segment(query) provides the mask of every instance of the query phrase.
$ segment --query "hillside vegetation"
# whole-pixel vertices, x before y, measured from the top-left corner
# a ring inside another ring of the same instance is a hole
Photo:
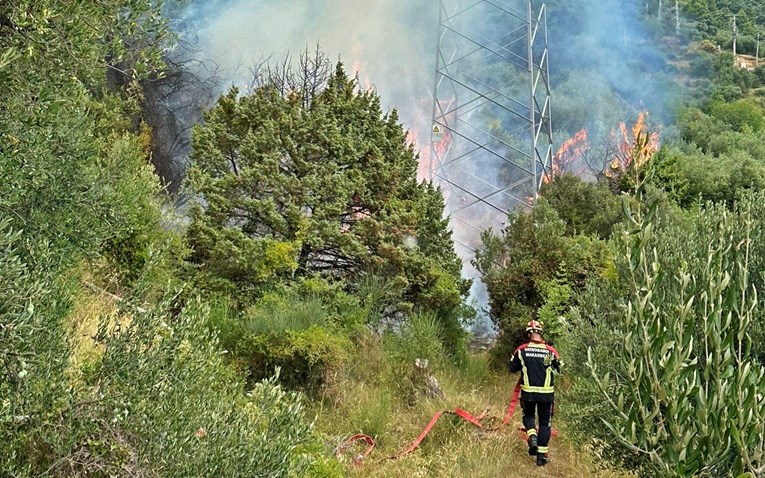
[[[173,71],[164,55],[177,41],[154,2],[138,0],[38,0],[0,3],[0,441],[0,471],[8,477],[188,477],[192,476],[337,477],[429,476],[758,477],[765,476],[765,321],[759,292],[765,288],[765,70],[734,67],[733,56],[708,45],[722,42],[729,15],[739,15],[742,53],[765,22],[757,2],[680,1],[688,62],[682,75],[696,79],[687,101],[673,109],[661,146],[651,141],[658,126],[649,120],[633,130],[621,148],[591,149],[589,182],[565,171],[543,187],[537,208],[512,212],[503,230],[487,232],[474,263],[489,291],[488,311],[499,336],[489,351],[472,348],[468,331],[480,313],[468,299],[471,282],[463,278],[439,188],[416,179],[418,157],[395,111],[383,111],[379,96],[321,53],[304,54],[293,68],[273,68],[258,77],[249,96],[234,88],[222,95],[193,130],[192,164],[180,199],[168,195],[151,165],[155,131],[147,120],[147,88]],[[486,432],[445,414],[417,451],[393,460],[421,431],[435,412],[458,408],[502,418],[517,378],[505,370],[512,350],[522,341],[526,321],[540,319],[567,364],[558,385],[550,465],[539,469],[526,453],[518,415],[502,431]],[[359,465],[352,463],[360,445],[337,457],[335,449],[354,432],[372,436],[377,449]],[[658,2],[647,2],[641,16],[661,49],[675,26],[657,17]],[[570,98],[562,116],[570,126],[584,106]]]

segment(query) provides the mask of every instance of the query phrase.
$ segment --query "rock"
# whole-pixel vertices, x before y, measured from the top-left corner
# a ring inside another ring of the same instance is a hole
[[[428,360],[417,358],[415,361],[415,366],[411,374],[410,379],[414,389],[415,400],[421,396],[428,398],[434,398],[445,399],[445,395],[437,379],[430,373]]]

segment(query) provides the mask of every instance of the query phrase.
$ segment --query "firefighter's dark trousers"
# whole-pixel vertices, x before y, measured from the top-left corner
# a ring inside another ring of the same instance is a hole
[[[548,446],[551,434],[551,421],[553,406],[553,402],[541,402],[524,400],[522,403],[523,413],[523,424],[529,437],[538,433],[538,454],[544,454],[548,452]],[[539,423],[539,428],[537,432],[535,422],[535,414],[538,415]]]

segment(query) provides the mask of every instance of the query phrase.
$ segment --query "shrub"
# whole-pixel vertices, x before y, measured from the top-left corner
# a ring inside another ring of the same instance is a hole
[[[204,323],[209,310],[196,300],[178,310],[178,304],[168,300],[146,313],[132,313],[131,320],[118,326],[107,316],[99,336],[105,348],[99,364],[87,377],[86,387],[69,387],[63,373],[69,351],[54,321],[43,328],[28,320],[45,308],[23,307],[14,326],[1,328],[21,335],[22,341],[8,341],[8,335],[1,337],[4,352],[13,346],[29,364],[16,366],[3,355],[4,370],[15,373],[15,377],[3,375],[0,385],[4,397],[0,411],[0,435],[5,443],[0,462],[4,472],[17,476],[177,476],[252,476],[277,477],[300,476],[341,476],[334,462],[322,457],[323,448],[313,434],[311,421],[306,417],[300,396],[284,391],[273,379],[253,385],[252,391],[245,396],[243,380],[222,355],[215,336]],[[0,260],[0,278],[4,277],[7,261]],[[13,275],[15,284],[24,284],[23,276]]]
[[[438,319],[433,313],[417,313],[397,332],[389,331],[383,338],[383,349],[390,364],[391,381],[401,397],[410,404],[414,403],[422,388],[422,374],[415,364],[417,359],[427,360],[428,365],[425,374],[438,373],[447,363],[447,355],[442,342],[442,328]]]
[[[711,55],[707,53],[700,53],[691,59],[689,64],[690,70],[691,75],[695,77],[700,77],[705,78],[709,77],[712,72],[712,64]],[[713,50],[716,51],[716,48]]]
[[[756,270],[760,238],[757,233],[762,217],[755,216],[762,194],[752,195],[731,211],[724,205],[707,204],[692,213],[690,225],[657,221],[655,202],[628,204],[626,197],[624,210],[629,212],[630,228],[618,241],[618,268],[625,289],[612,295],[617,299],[602,297],[615,291],[602,290],[586,299],[596,304],[587,327],[580,313],[577,333],[581,338],[591,334],[585,359],[580,348],[571,359],[574,363],[586,363],[588,370],[575,384],[577,407],[587,411],[578,417],[577,428],[586,429],[598,456],[636,471],[642,476],[738,476],[746,471],[755,475],[765,459],[764,421],[765,403],[758,394],[765,384],[765,368],[753,358],[750,332],[756,316],[756,292],[751,286],[751,270]],[[600,417],[605,427],[593,424],[592,416]],[[637,194],[643,199],[643,189],[639,185]]]
[[[609,252],[603,241],[582,235],[566,236],[566,223],[543,197],[531,213],[522,212],[512,213],[508,218],[509,225],[497,237],[490,232],[483,234],[483,249],[477,253],[474,262],[488,288],[492,319],[499,330],[498,339],[490,355],[491,363],[494,367],[504,368],[516,347],[525,341],[525,324],[533,318],[538,319],[540,310],[547,304],[543,312],[555,316],[565,308],[567,300],[558,293],[566,293],[567,288],[573,291],[583,288],[588,278],[603,276],[610,262]]]
[[[47,270],[35,270],[26,263],[26,242],[21,232],[10,227],[8,221],[3,218],[0,222],[0,438],[3,444],[3,451],[0,455],[0,469],[11,475],[30,475],[35,462],[49,463],[51,456],[51,440],[45,428],[69,403],[67,382],[64,374],[69,352],[61,319],[70,305],[68,287],[45,274]],[[46,263],[45,256],[37,256],[40,266]]]
[[[236,355],[247,366],[251,380],[259,380],[268,375],[276,368],[282,368],[281,380],[285,385],[311,393],[317,392],[332,385],[342,370],[347,358],[346,350],[351,346],[347,338],[323,327],[312,326],[307,329],[299,331],[288,331],[282,335],[245,335],[238,342],[234,350]]]
[[[109,236],[102,246],[112,273],[117,273],[125,285],[133,285],[150,261],[152,249],[165,241],[166,233],[160,228],[161,214],[158,197],[159,189],[159,181],[146,160],[136,137],[131,135],[125,135],[115,141],[105,155],[102,167],[109,177],[102,190],[101,204],[110,210],[120,212],[111,215]]]
[[[145,314],[136,314],[125,330],[112,332],[104,337],[106,348],[94,392],[95,404],[88,407],[73,406],[61,424],[72,429],[77,439],[67,440],[70,447],[63,456],[81,458],[77,460],[60,459],[52,469],[56,475],[71,473],[78,476],[101,470],[117,473],[149,474],[159,476],[250,476],[277,477],[302,476],[308,473],[321,447],[312,434],[312,424],[306,417],[300,397],[281,388],[275,378],[255,384],[249,393],[243,394],[244,382],[226,362],[217,345],[216,336],[204,325],[208,309],[198,301],[192,301],[176,316],[172,315],[169,302]]]
[[[749,153],[744,150],[745,143],[741,142],[740,133],[730,133],[733,137],[728,137],[727,141],[733,146],[715,157],[710,154],[704,154],[697,152],[685,153],[677,149],[664,148],[657,158],[657,173],[652,181],[654,185],[663,188],[680,207],[689,208],[703,201],[724,202],[731,207],[745,190],[759,190],[765,188],[765,165],[753,156],[757,151]],[[719,145],[724,135],[714,140]]]
[[[321,300],[314,296],[302,298],[292,291],[280,293],[269,293],[242,313],[236,312],[227,299],[219,299],[210,325],[220,331],[224,347],[232,352],[237,360],[248,370],[250,380],[261,380],[270,376],[277,367],[282,370],[280,379],[283,384],[309,392],[316,392],[332,384],[347,360],[347,352],[352,346],[344,332],[330,321],[330,315]]]
[[[765,115],[760,107],[750,100],[741,100],[731,103],[717,102],[712,105],[710,115],[730,125],[736,131],[741,132],[747,130],[756,132],[762,130],[765,125]]]
[[[602,239],[606,239],[610,236],[613,226],[622,220],[618,197],[611,193],[606,182],[588,183],[571,173],[565,173],[554,178],[552,182],[544,184],[540,193],[565,223],[567,235],[572,236],[579,234],[596,236]]]
[[[477,319],[477,307],[469,304],[462,304],[458,306],[438,311],[437,316],[441,331],[440,338],[446,355],[453,364],[459,365],[465,361],[467,356],[467,350],[468,336],[467,329],[474,324]]]
[[[384,337],[383,346],[390,360],[399,366],[407,367],[412,366],[417,358],[427,359],[434,368],[438,369],[446,364],[446,354],[441,339],[442,328],[438,319],[431,313],[417,313],[402,328],[399,333],[390,332]]]
[[[321,277],[313,276],[299,279],[289,287],[301,297],[320,300],[326,313],[328,322],[348,333],[352,333],[358,331],[368,324],[374,322],[379,316],[380,310],[384,308],[385,302],[383,298],[366,295],[363,290],[355,291],[347,282],[336,280],[330,281]]]

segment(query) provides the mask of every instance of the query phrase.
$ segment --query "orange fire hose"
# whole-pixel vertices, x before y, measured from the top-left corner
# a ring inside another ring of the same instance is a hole
[[[418,448],[421,443],[442,416],[448,414],[455,415],[481,429],[488,431],[497,431],[508,425],[513,416],[519,400],[521,389],[521,381],[520,378],[514,389],[504,418],[500,425],[492,427],[486,426],[481,422],[485,417],[485,415],[474,416],[470,413],[458,407],[453,411],[440,411],[435,414],[417,438],[404,449],[400,452],[387,458],[388,459],[398,459],[411,453]],[[358,442],[362,441],[366,443],[367,447],[363,453],[355,456],[353,461],[355,465],[360,465],[365,458],[371,453],[375,446],[375,442],[373,438],[367,435],[361,434],[356,434],[344,441],[335,451],[335,456],[340,457],[349,447]],[[557,434],[554,429],[551,436],[555,436]]]

